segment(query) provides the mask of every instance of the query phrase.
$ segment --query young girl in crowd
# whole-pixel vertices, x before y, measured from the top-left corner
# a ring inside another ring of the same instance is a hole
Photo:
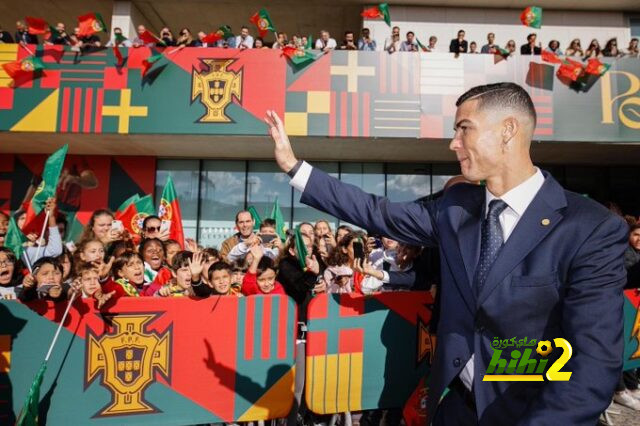
[[[332,293],[351,293],[354,289],[354,276],[353,269],[355,257],[353,243],[359,239],[355,233],[349,233],[341,238],[328,260],[328,266],[324,273],[324,279],[327,285],[327,292]]]
[[[158,290],[156,295],[163,297],[173,297],[196,296],[191,286],[192,283],[200,284],[200,278],[203,268],[203,252],[194,253],[187,251],[180,251],[174,256],[171,268],[172,279]]]
[[[244,277],[242,287],[242,293],[247,296],[257,294],[286,294],[282,285],[276,280],[277,270],[272,259],[268,257],[264,256],[261,245],[256,245],[251,248],[250,252],[252,256],[252,262],[247,272]]]
[[[61,265],[55,258],[49,257],[44,257],[37,260],[32,266],[33,272],[25,276],[22,283],[23,289],[18,296],[19,300],[26,302],[37,299],[51,300],[55,302],[63,301],[67,299],[67,289],[62,287],[62,276],[63,270]]]
[[[181,247],[179,243],[175,240],[171,240],[164,241],[164,247],[166,255],[166,263],[171,266],[174,255],[180,251],[181,251]]]
[[[11,249],[7,247],[0,247],[0,298],[7,300],[13,300],[17,298],[17,293],[21,289],[20,285],[22,280],[22,275],[20,272],[20,263]]]
[[[149,285],[150,289],[151,295],[155,293],[160,288],[171,280],[172,276],[171,271],[168,267],[164,266],[165,255],[164,246],[161,240],[154,238],[147,238],[142,241],[139,247],[139,251],[144,261],[144,267],[145,285]]]
[[[112,267],[113,271],[113,279],[107,281],[103,286],[103,293],[113,293],[112,302],[122,297],[138,297],[142,296],[144,281],[144,264],[140,255],[133,251],[126,251],[115,260]]]
[[[98,272],[101,282],[106,281],[109,277],[114,259],[110,257],[109,262],[105,263],[104,257],[105,255],[105,251],[103,243],[98,239],[90,239],[88,240],[84,240],[80,242],[76,251],[76,262],[78,263],[82,262],[91,263]]]
[[[0,212],[0,247],[4,246],[6,234],[7,233],[10,220],[10,217],[5,213],[1,211]]]

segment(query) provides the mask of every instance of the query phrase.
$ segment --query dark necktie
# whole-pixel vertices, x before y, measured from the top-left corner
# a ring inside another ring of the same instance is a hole
[[[474,286],[477,294],[479,294],[485,282],[491,267],[499,252],[504,240],[501,226],[499,220],[499,216],[508,206],[505,202],[499,199],[494,199],[489,203],[488,212],[482,223],[480,257],[476,269],[474,279]]]

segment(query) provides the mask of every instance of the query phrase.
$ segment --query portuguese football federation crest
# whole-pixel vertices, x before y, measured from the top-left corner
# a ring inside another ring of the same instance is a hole
[[[191,100],[192,104],[199,97],[202,104],[206,107],[207,111],[198,121],[205,123],[223,123],[232,121],[225,113],[226,107],[232,102],[233,96],[240,102],[242,95],[242,71],[235,72],[227,70],[227,67],[234,62],[234,60],[224,59],[203,59],[202,62],[207,65],[208,69],[200,72],[194,68],[192,75],[192,89]]]
[[[85,373],[85,389],[101,374],[101,384],[109,389],[112,395],[112,401],[103,409],[96,413],[95,417],[149,413],[157,412],[157,409],[144,400],[144,392],[149,385],[155,381],[155,373],[161,374],[167,381],[170,377],[171,327],[159,334],[157,331],[147,332],[147,325],[158,315],[150,314],[139,315],[115,315],[113,319],[114,331],[97,337],[91,329],[87,329],[87,349]]]

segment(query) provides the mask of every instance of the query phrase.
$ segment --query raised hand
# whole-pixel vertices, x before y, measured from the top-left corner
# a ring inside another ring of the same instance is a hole
[[[317,273],[318,275],[320,270],[319,263],[317,260],[315,255],[311,256],[307,256],[305,260],[306,266],[308,270],[309,271],[317,275]]]
[[[194,253],[192,259],[188,259],[188,263],[190,271],[192,275],[192,282],[196,282],[199,281],[201,275],[204,268],[204,258],[203,260],[204,252],[198,252]]]
[[[281,120],[278,116],[275,111],[270,110],[266,112],[265,122],[269,127],[269,131],[274,143],[274,148],[275,158],[278,165],[283,172],[288,172],[296,165],[297,161],[287,135],[283,124]]]

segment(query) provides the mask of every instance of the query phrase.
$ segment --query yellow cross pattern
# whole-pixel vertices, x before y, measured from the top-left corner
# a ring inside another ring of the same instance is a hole
[[[347,91],[353,93],[358,91],[358,76],[375,76],[375,67],[371,66],[358,66],[358,51],[349,51],[347,64],[346,66],[340,65],[332,65],[330,71],[331,75],[343,75],[347,77]]]
[[[118,125],[118,133],[122,133],[126,134],[129,133],[129,123],[130,117],[146,117],[148,113],[148,109],[147,106],[131,106],[131,89],[122,89],[121,92],[120,101],[120,105],[103,106],[102,113],[103,116],[116,116],[119,118]]]

